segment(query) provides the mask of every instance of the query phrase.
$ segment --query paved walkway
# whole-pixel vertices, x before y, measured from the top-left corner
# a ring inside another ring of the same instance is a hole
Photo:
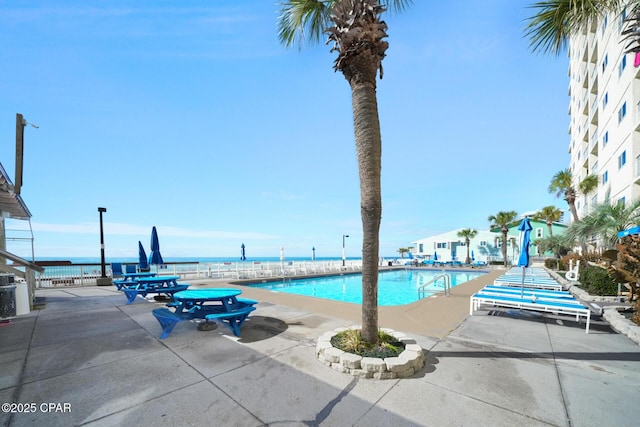
[[[380,309],[381,326],[399,330],[416,339],[426,352],[427,366],[412,378],[381,381],[358,379],[334,371],[318,362],[315,356],[315,339],[326,331],[358,323],[359,306],[325,303],[252,289],[244,294],[261,302],[237,339],[224,327],[202,333],[190,322],[179,323],[169,338],[159,341],[160,327],[150,311],[161,305],[139,298],[129,306],[124,296],[110,287],[69,288],[62,290],[39,290],[37,295],[45,297],[47,306],[0,328],[0,403],[28,404],[33,413],[0,413],[0,424],[12,426],[128,425],[339,426],[573,426],[635,426],[640,418],[640,348],[627,338],[612,331],[603,321],[594,321],[589,335],[575,321],[512,311],[485,311],[468,318],[468,296],[483,281],[455,287],[452,296],[432,298],[397,310]],[[223,286],[210,281],[199,285]]]

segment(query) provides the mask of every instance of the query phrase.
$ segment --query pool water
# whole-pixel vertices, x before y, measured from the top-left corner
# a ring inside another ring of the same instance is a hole
[[[362,304],[362,274],[350,274],[346,275],[286,280],[286,281],[252,284],[249,286],[275,291],[358,304]],[[431,270],[395,270],[379,272],[378,287],[378,306],[392,306],[409,304],[418,300],[418,288],[444,272]],[[481,276],[487,272],[481,271],[444,271],[450,276],[451,288]],[[444,290],[443,279],[426,287],[424,296],[428,296]]]

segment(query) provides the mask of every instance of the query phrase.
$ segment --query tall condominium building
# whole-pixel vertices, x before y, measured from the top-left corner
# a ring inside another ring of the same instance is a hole
[[[616,14],[609,13],[597,22],[593,22],[576,35],[571,37],[569,44],[569,92],[570,100],[569,113],[570,117],[569,134],[570,169],[572,173],[574,188],[590,173],[599,177],[598,191],[588,195],[580,195],[575,202],[579,217],[583,217],[597,203],[635,200],[640,197],[640,70],[634,63],[635,54],[623,54],[627,43],[622,41],[621,33],[625,26],[626,9]]]

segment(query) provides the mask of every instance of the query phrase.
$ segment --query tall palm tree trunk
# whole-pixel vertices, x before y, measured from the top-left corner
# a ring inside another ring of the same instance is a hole
[[[470,252],[470,239],[468,238],[465,239],[465,244],[467,248],[466,253],[467,251],[465,262],[466,264],[470,264],[471,263]]]
[[[566,200],[568,204],[574,220],[574,222],[578,222],[579,220],[577,210],[575,204],[575,197],[569,196],[568,196],[564,199]],[[581,251],[583,256],[587,255],[588,249],[586,243],[582,242],[584,243],[581,243]]]
[[[356,148],[360,181],[361,205],[361,212],[363,231],[362,264],[362,290],[363,294],[362,317],[362,338],[368,342],[376,342],[378,333],[378,274],[379,232],[382,208],[381,195],[381,138],[376,93],[375,83],[364,82],[357,78],[349,80],[352,90],[352,102]]]
[[[506,268],[508,264],[507,259],[507,242],[508,228],[504,227],[503,227],[501,231],[502,231],[503,240],[502,245],[503,263]]]

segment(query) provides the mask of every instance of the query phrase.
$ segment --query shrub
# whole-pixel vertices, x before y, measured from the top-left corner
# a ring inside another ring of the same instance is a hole
[[[583,268],[587,265],[587,260],[586,262],[585,257],[583,257],[579,254],[575,253],[572,252],[562,257],[562,262],[563,268],[564,270],[568,270],[570,265],[576,266],[577,261],[580,261],[581,266],[580,268],[581,272]]]
[[[559,264],[559,260],[558,260],[554,258],[546,258],[544,262],[545,267],[554,270],[558,270]]]
[[[405,344],[398,340],[394,337],[382,331],[378,331],[378,339],[377,343],[370,345],[363,341],[361,334],[361,330],[350,329],[340,333],[331,338],[331,344],[335,347],[346,352],[359,355],[365,357],[372,357],[381,358],[396,357],[405,350]]]
[[[611,278],[606,270],[600,267],[586,266],[583,269],[581,266],[580,279],[581,287],[586,291],[593,295],[597,295],[601,296],[608,295],[617,295],[618,289],[617,283]]]

